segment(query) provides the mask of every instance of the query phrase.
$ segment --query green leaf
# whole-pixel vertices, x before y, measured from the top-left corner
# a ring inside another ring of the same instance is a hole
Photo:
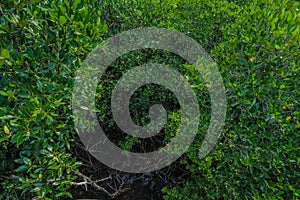
[[[18,135],[16,144],[19,146],[20,145],[24,142],[24,134],[20,133]]]
[[[2,49],[1,54],[1,55],[3,58],[7,58],[7,60],[10,56],[10,54],[8,50],[6,49]]]
[[[74,6],[75,10],[80,2],[80,0],[75,0],[73,4],[73,8]]]
[[[142,16],[142,11],[138,10],[136,10],[136,12],[138,16]]]
[[[280,89],[285,89],[286,87],[286,86],[282,84],[281,86],[280,84]]]
[[[63,169],[61,168],[59,168],[58,171],[58,176],[61,177],[62,177],[63,173]]]
[[[67,22],[67,18],[64,16],[60,16],[59,19],[60,24],[62,24],[62,25],[66,23]]]
[[[28,166],[24,165],[23,165],[19,167],[14,171],[19,172],[23,172],[27,170],[28,168]]]
[[[73,197],[71,193],[69,192],[67,192],[63,193],[70,198],[72,199]]]
[[[64,193],[62,192],[59,193],[54,196],[57,197],[63,197],[64,195]]]
[[[24,157],[23,160],[24,165],[25,164],[29,164],[31,162],[29,158]]]
[[[8,136],[5,136],[3,137],[0,138],[0,143],[8,139]]]
[[[8,135],[10,135],[10,131],[8,127],[5,125],[4,128],[4,132]]]

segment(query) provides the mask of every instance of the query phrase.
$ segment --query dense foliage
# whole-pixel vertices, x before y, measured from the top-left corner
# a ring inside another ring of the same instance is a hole
[[[70,182],[76,178],[75,174],[80,163],[76,162],[76,158],[70,156],[70,144],[74,141],[75,133],[71,116],[71,95],[73,82],[72,78],[76,67],[84,57],[99,41],[107,28],[100,22],[101,12],[96,8],[100,6],[94,2],[72,1],[18,1],[1,1],[1,80],[1,94],[0,98],[1,110],[1,172],[7,174],[14,174],[19,177],[17,183],[9,181],[5,183],[8,188],[4,189],[3,198],[14,191],[5,191],[10,188],[14,190],[19,186],[24,195],[29,193],[42,197],[72,195],[67,191],[70,187]]]
[[[164,88],[154,85],[141,88],[134,94],[130,107],[133,119],[138,124],[144,125],[149,121],[148,108],[155,103],[162,103],[168,111],[168,122],[161,133],[152,140],[125,137],[114,122],[110,107],[110,97],[112,90],[124,71],[149,61],[167,64],[187,76],[195,91],[199,94],[198,99],[201,112],[201,123],[198,136],[189,150],[175,165],[185,176],[176,177],[176,184],[171,182],[162,189],[165,199],[300,199],[300,154],[299,145],[300,121],[299,104],[300,26],[299,2],[292,0],[218,1],[194,0],[170,0],[98,1],[69,0],[45,1],[17,1],[5,0],[0,3],[0,120],[0,182],[0,199],[36,198],[43,199],[56,199],[63,196],[68,198],[72,196],[72,183],[78,179],[78,171],[84,167],[74,153],[74,149],[80,143],[74,128],[71,106],[71,96],[75,73],[82,61],[97,44],[114,34],[135,28],[153,26],[177,30],[195,39],[209,52],[218,64],[226,89],[228,106],[226,124],[223,134],[214,150],[205,158],[200,160],[197,153],[210,120],[210,99],[205,85],[193,68],[177,56],[167,52],[147,49],[126,54],[112,64],[99,84],[96,102],[100,121],[110,139],[123,148],[138,152],[154,150],[167,143],[169,138],[176,134],[180,116],[178,103],[175,96]]]

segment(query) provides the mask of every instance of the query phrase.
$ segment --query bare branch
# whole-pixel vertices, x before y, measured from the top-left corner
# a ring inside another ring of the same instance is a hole
[[[112,179],[111,175],[105,178],[103,178],[99,180],[93,180],[89,177],[79,172],[77,175],[83,179],[85,181],[79,183],[73,182],[71,184],[76,186],[80,186],[81,185],[85,186],[85,187],[87,191],[87,185],[91,185],[92,186],[96,189],[104,192],[109,196],[112,198],[114,198],[122,192],[124,192],[128,190],[129,188],[122,189],[123,184],[117,189],[111,187],[114,191],[115,192],[111,193],[103,187],[97,184],[98,183],[111,179]],[[108,185],[110,186],[109,183]]]

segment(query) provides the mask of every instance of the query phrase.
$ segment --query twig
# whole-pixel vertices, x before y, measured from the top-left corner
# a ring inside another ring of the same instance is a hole
[[[77,175],[83,179],[85,181],[77,183],[73,182],[72,181],[72,185],[80,186],[78,185],[84,185],[87,191],[87,185],[92,185],[95,189],[100,190],[104,192],[109,196],[112,198],[114,198],[122,192],[129,190],[127,189],[129,188],[122,189],[120,188],[124,185],[122,183],[119,189],[112,188],[114,191],[114,193],[111,193],[104,188],[97,184],[97,183],[102,182],[106,180],[112,179],[111,175],[108,177],[98,180],[93,181],[92,179],[85,175],[79,172]]]

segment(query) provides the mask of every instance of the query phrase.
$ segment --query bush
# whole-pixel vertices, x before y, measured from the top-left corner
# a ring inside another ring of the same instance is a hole
[[[0,94],[0,110],[1,126],[0,130],[1,152],[1,172],[14,182],[19,181],[22,185],[16,184],[15,192],[24,193],[44,199],[62,196],[71,196],[69,191],[71,183],[75,178],[80,164],[71,154],[70,149],[76,135],[73,126],[71,110],[70,106],[74,72],[79,66],[80,62],[92,48],[96,46],[107,28],[100,20],[101,12],[97,9],[98,3],[91,1],[1,1],[0,8],[1,15],[0,38],[1,55],[0,60],[0,83],[1,87]]]
[[[271,0],[253,1],[242,8],[235,15],[239,17],[231,23],[222,26],[221,30],[224,40],[213,48],[212,53],[220,67],[227,92],[228,109],[227,116],[227,121],[223,137],[213,152],[203,160],[199,161],[195,152],[189,151],[188,156],[193,163],[187,163],[186,170],[191,172],[191,178],[185,181],[182,185],[163,190],[166,194],[165,199],[183,199],[192,194],[191,199],[214,199],[218,198],[233,199],[299,199],[299,171],[299,151],[298,147],[299,141],[299,102],[296,97],[299,96],[299,76],[299,58],[300,54],[299,47],[299,2],[289,1],[276,2]]]
[[[133,119],[137,124],[144,125],[149,122],[148,108],[155,103],[161,103],[167,108],[168,120],[161,134],[151,140],[143,140],[124,135],[114,122],[110,107],[111,92],[123,73],[136,66],[148,62],[163,63],[173,67],[188,78],[197,93],[201,114],[201,123],[198,136],[189,150],[175,165],[185,174],[184,178],[175,173],[177,183],[169,183],[163,190],[165,199],[297,199],[300,195],[298,168],[300,164],[299,147],[299,105],[298,96],[300,55],[299,44],[300,37],[299,20],[299,2],[290,0],[279,1],[267,0],[244,1],[166,0],[103,1],[99,2],[78,0],[56,1],[7,1],[0,2],[0,87],[0,137],[1,179],[6,179],[1,184],[1,199],[35,198],[44,199],[71,198],[71,184],[77,177],[81,164],[72,152],[74,146],[79,143],[74,127],[71,109],[71,95],[75,71],[89,52],[101,41],[114,34],[135,28],[154,26],[177,30],[195,39],[212,55],[218,64],[226,87],[228,108],[225,130],[214,150],[201,161],[198,157],[198,151],[210,120],[209,116],[210,100],[205,84],[193,68],[176,55],[164,51],[147,49],[126,54],[114,62],[102,77],[97,89],[97,106],[100,123],[106,123],[104,129],[110,139],[124,149],[140,152],[151,151],[166,144],[171,137],[176,133],[181,115],[176,97],[166,89],[153,84],[136,91],[130,104]]]

